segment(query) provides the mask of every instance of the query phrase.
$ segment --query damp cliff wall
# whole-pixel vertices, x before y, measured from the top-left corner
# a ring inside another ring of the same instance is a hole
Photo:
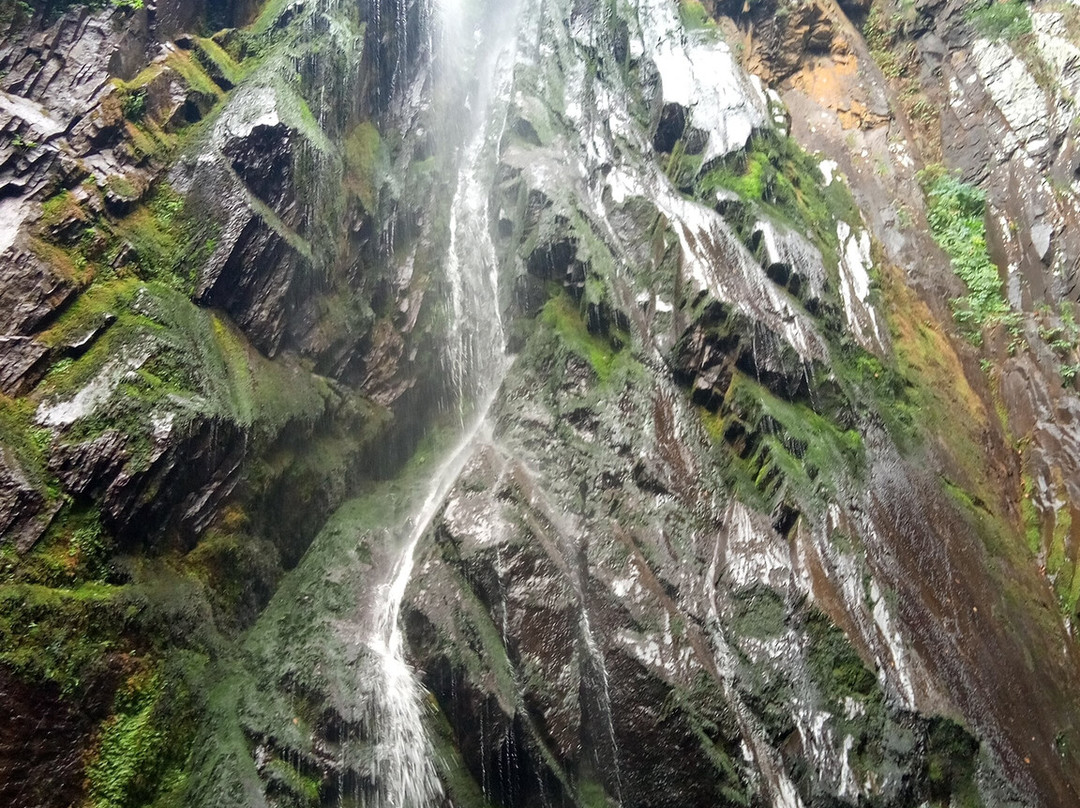
[[[479,188],[490,247],[468,271],[495,272],[512,363],[491,408],[491,425],[422,538],[403,613],[410,655],[429,692],[427,722],[447,800],[456,805],[1075,805],[1080,683],[1074,627],[1080,595],[1074,515],[1079,501],[1076,144],[1074,100],[1080,21],[1072,5],[1051,3],[523,2],[508,34],[481,3],[448,10],[464,43],[508,35],[514,46],[490,63],[464,52],[455,74],[442,50],[447,21],[424,2],[322,3],[1,6],[0,62],[0,599],[0,793],[9,805],[334,805],[361,798],[377,779],[359,699],[371,661],[362,628],[397,535],[471,404],[457,398],[446,345],[459,334],[448,269],[455,196]],[[486,111],[488,138],[470,142],[467,128],[488,74],[509,82]]]

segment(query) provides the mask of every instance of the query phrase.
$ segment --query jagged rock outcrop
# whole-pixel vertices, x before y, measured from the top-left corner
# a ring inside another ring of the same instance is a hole
[[[257,9],[241,4],[181,3],[158,9],[137,4],[2,16],[0,126],[8,135],[0,146],[0,331],[0,450],[5,617],[0,623],[0,676],[49,703],[38,724],[22,721],[17,704],[5,721],[5,745],[38,749],[22,764],[8,754],[0,779],[7,804],[36,806],[149,799],[183,767],[203,692],[200,667],[263,607],[284,567],[295,566],[325,516],[374,471],[393,468],[411,449],[442,385],[428,370],[436,363],[427,270],[403,272],[392,257],[399,250],[422,267],[433,244],[419,243],[416,227],[384,231],[381,221],[418,221],[432,177],[423,174],[385,193],[389,168],[378,128],[406,128],[415,107],[389,109],[382,64],[360,64],[365,34],[380,42],[397,10],[353,9],[345,28],[318,28],[320,10],[299,6],[273,10],[253,26],[208,36],[221,27],[249,23]],[[132,720],[154,735],[118,771],[112,739]],[[48,789],[32,781],[51,751],[77,729]],[[418,52],[383,43],[387,73],[411,71]],[[311,114],[334,88],[339,94],[333,116]],[[406,165],[420,142],[408,141],[394,152]],[[352,35],[324,51],[317,38]],[[361,145],[350,148],[346,137],[359,129]],[[344,47],[350,68],[334,61]],[[299,89],[290,82],[301,62]]]
[[[0,689],[9,694],[0,753],[0,791],[13,805],[150,804],[269,806],[392,802],[404,733],[386,739],[384,616],[402,610],[408,653],[429,693],[419,700],[445,805],[1074,805],[1080,717],[1077,398],[1075,66],[1075,15],[1040,3],[758,2],[525,3],[503,14],[481,6],[444,17],[420,0],[371,3],[130,5],[15,21],[0,53],[0,290]],[[445,449],[489,392],[491,425],[458,453]],[[411,583],[389,613],[384,601],[410,563],[417,548]],[[24,716],[39,702],[42,738],[28,739]],[[407,670],[392,696],[411,705]]]

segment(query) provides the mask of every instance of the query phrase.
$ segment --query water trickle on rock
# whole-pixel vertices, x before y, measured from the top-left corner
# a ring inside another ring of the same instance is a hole
[[[477,32],[471,43],[460,40],[469,33],[459,30],[458,10],[446,1],[437,10],[444,34],[440,57],[445,60],[444,69],[463,70],[472,55],[478,79],[466,103],[469,111],[463,133],[459,121],[449,119],[435,122],[449,141],[459,132],[464,144],[457,159],[457,175],[449,219],[448,245],[445,261],[450,316],[446,363],[462,421],[462,436],[430,478],[425,500],[406,523],[400,552],[388,583],[381,588],[375,607],[375,624],[367,643],[377,662],[370,715],[375,738],[372,754],[372,774],[375,787],[370,804],[380,808],[419,808],[435,804],[443,792],[435,770],[433,750],[424,730],[424,689],[405,657],[405,639],[401,621],[402,605],[414,566],[416,549],[478,443],[491,435],[487,415],[506,368],[503,331],[499,300],[498,263],[490,232],[489,198],[498,144],[502,136],[513,72],[504,62],[513,58],[514,38],[509,25],[493,25],[491,31]],[[509,24],[513,19],[512,12],[497,17]],[[468,53],[475,44],[477,54]]]

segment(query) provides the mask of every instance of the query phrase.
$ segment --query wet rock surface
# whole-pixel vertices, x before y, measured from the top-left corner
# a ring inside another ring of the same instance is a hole
[[[1080,605],[1076,287],[1073,16],[1044,4],[1004,4],[1023,19],[1008,37],[991,33],[977,9],[868,3],[675,4],[640,0],[631,11],[581,4],[515,15],[519,47],[499,71],[513,87],[484,147],[498,164],[484,200],[493,251],[482,260],[503,291],[491,303],[515,356],[480,439],[422,537],[403,615],[411,660],[428,691],[426,720],[447,805],[1072,805],[1076,802],[1080,677],[1073,633]],[[443,84],[433,12],[421,2],[252,8],[244,3],[69,11],[12,30],[0,47],[0,439],[1,594],[12,607],[1,623],[0,791],[13,805],[101,804],[104,771],[145,771],[174,791],[116,775],[131,800],[246,806],[344,804],[384,789],[372,618],[442,447],[469,407],[453,398],[448,343],[460,339],[445,232],[464,184],[458,140],[490,89],[480,79]],[[971,220],[1001,305],[973,328],[961,315],[974,292],[941,228],[934,193],[952,169],[981,206]],[[147,741],[135,758],[114,758],[122,732]]]

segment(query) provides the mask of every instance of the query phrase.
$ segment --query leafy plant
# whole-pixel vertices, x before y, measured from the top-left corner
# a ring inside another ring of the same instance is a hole
[[[1018,318],[1002,295],[1002,283],[997,266],[991,260],[988,250],[985,218],[986,198],[982,191],[937,166],[925,169],[920,175],[929,204],[927,216],[932,235],[949,257],[954,271],[966,284],[969,294],[953,301],[954,314],[957,321],[967,332],[968,337],[977,344],[981,341],[981,331],[984,326],[1003,323],[1015,333],[1018,327]]]
[[[121,102],[122,111],[125,118],[133,122],[141,121],[145,114],[146,110],[146,89],[128,92],[123,95]]]

